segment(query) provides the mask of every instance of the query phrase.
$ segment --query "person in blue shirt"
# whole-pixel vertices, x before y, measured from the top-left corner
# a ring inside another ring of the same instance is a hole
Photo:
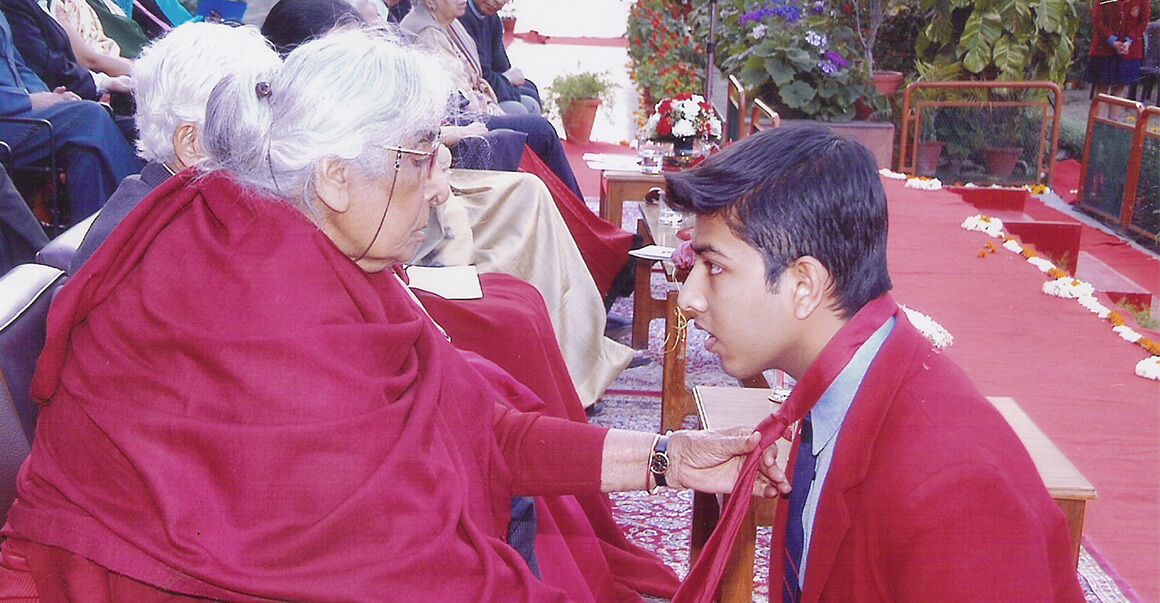
[[[521,70],[512,66],[507,54],[503,38],[503,25],[497,14],[507,0],[468,0],[468,10],[458,20],[476,42],[483,76],[492,88],[505,111],[510,111],[510,104],[520,104],[527,108],[528,112],[535,114],[541,113],[542,103],[538,89],[535,83],[525,78]]]
[[[10,26],[4,15],[0,13],[0,59],[4,63],[0,68],[0,116],[7,117],[46,119],[52,124],[52,142],[58,155],[58,165],[64,169],[70,208],[67,224],[79,222],[99,209],[124,177],[139,172],[143,165],[105,108],[95,102],[83,100],[76,94],[61,86],[51,90],[25,63],[14,45]],[[14,169],[42,164],[53,149],[47,129],[0,121],[0,138],[12,148]]]

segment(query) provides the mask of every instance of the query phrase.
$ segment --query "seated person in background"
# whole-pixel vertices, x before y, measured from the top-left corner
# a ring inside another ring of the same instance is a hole
[[[535,364],[527,361],[507,368],[528,385],[543,381],[551,391],[562,390],[590,407],[631,360],[632,350],[604,337],[605,315],[600,295],[569,232],[541,182],[529,175],[452,169],[451,182],[465,194],[452,196],[448,203],[432,210],[426,241],[411,263],[427,266],[476,264],[480,272],[509,274],[532,283],[544,299],[521,303],[535,308],[545,303],[552,320],[543,320],[543,330],[554,351],[548,357],[563,356],[564,367],[556,372],[534,370]],[[138,176],[126,177],[96,220],[73,258],[71,274],[76,272],[140,200],[174,174],[205,159],[199,141],[205,118],[205,103],[215,84],[229,72],[239,74],[269,69],[272,53],[250,27],[233,31],[227,27],[190,24],[174,31],[141,58],[134,73],[138,83],[137,127],[141,133],[138,153],[149,162]],[[494,320],[539,324],[537,319],[510,316],[515,309],[488,307],[463,313],[462,309],[446,308],[445,321],[484,324]],[[498,347],[505,339],[494,334],[457,336],[457,344],[473,341]],[[432,313],[441,313],[448,302],[436,298],[429,301]],[[495,293],[494,299],[522,300],[526,293]],[[495,286],[527,288],[523,284]],[[465,305],[487,305],[482,301]]]
[[[104,55],[88,47],[74,31],[70,32],[67,24],[59,23],[34,0],[0,0],[0,7],[10,23],[14,43],[26,64],[51,88],[63,87],[85,100],[99,101],[105,92],[131,94],[131,83],[128,74],[132,66],[131,62],[116,56]]]
[[[887,267],[887,200],[873,155],[862,146],[814,125],[773,130],[749,137],[689,171],[667,175],[669,205],[698,214],[692,242],[697,259],[679,295],[679,308],[710,335],[707,345],[730,375],[743,379],[776,367],[798,380],[782,410],[759,428],[771,439],[799,420],[791,496],[774,527],[769,584],[785,586],[779,601],[1082,601],[1066,520],[1047,490],[1026,450],[1007,422],[948,356],[937,351],[911,324],[889,293],[892,286]],[[691,571],[680,595],[710,595],[706,568],[724,560],[706,553]]]
[[[120,50],[120,56],[131,59],[137,57],[142,49],[149,41],[148,37],[137,23],[131,19],[121,7],[113,0],[86,0],[90,8],[97,17],[105,34],[116,42]],[[84,27],[77,27],[83,36]]]
[[[656,434],[612,430],[515,410],[508,405],[535,403],[535,395],[495,367],[456,350],[390,270],[419,245],[428,207],[447,195],[435,137],[453,88],[429,58],[364,31],[341,31],[297,48],[269,79],[230,77],[217,86],[209,101],[203,144],[211,159],[200,173],[187,169],[146,198],[54,302],[44,356],[34,380],[34,396],[45,401],[4,534],[27,561],[46,600],[60,600],[91,585],[105,593],[137,591],[135,601],[166,599],[543,601],[624,599],[624,593],[558,581],[545,570],[542,581],[505,541],[512,495],[551,496],[648,489],[658,483],[710,492],[728,491],[757,439],[745,430]],[[767,497],[786,490],[782,473],[770,467],[753,493]]]
[[[139,171],[142,165],[122,133],[104,108],[97,103],[79,98],[76,94],[61,87],[51,91],[37,75],[25,66],[13,43],[7,20],[0,13],[0,54],[6,66],[0,69],[0,116],[45,119],[52,123],[58,161],[67,175],[67,190],[71,207],[70,223],[79,222],[99,209],[124,177]],[[41,163],[50,154],[49,135],[43,128],[33,128],[22,124],[0,123],[0,138],[12,147],[15,168]]]
[[[527,144],[563,183],[582,201],[583,196],[554,127],[542,116],[529,114],[522,108],[521,114],[504,112],[490,86],[483,78],[478,54],[474,41],[457,19],[466,12],[466,4],[460,4],[458,0],[422,0],[415,4],[400,25],[423,45],[439,54],[455,81],[458,92],[464,98],[463,115],[480,119],[489,129],[504,128],[528,133]]]
[[[69,35],[73,50],[81,64],[90,70],[116,76],[129,75],[132,69],[132,60],[139,52],[126,56],[116,41],[107,35],[100,19],[90,4],[85,0],[50,0],[48,9],[50,13]]]
[[[0,165],[0,275],[5,273],[18,264],[33,262],[37,252],[49,242],[45,232],[25,201],[4,170]]]
[[[503,24],[497,14],[504,4],[506,0],[468,0],[468,9],[458,20],[476,43],[482,75],[494,92],[503,107],[507,108],[509,103],[519,103],[526,107],[529,113],[540,114],[542,110],[542,103],[537,86],[525,78],[521,70],[512,66],[507,54],[503,36]]]

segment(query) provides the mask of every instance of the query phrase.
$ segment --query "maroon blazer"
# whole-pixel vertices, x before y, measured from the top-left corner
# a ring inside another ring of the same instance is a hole
[[[1115,50],[1107,44],[1108,37],[1114,35],[1121,39],[1130,37],[1132,41],[1128,54],[1124,56],[1124,60],[1142,60],[1144,56],[1144,33],[1150,18],[1150,0],[1118,0],[1102,5],[1098,0],[1093,3],[1091,10],[1093,35],[1089,55],[1094,56],[1115,56]]]
[[[1023,445],[1001,416],[954,363],[931,348],[925,339],[901,316],[870,369],[840,432],[813,529],[802,601],[1084,601],[1071,558],[1071,543],[1063,514],[1051,498]],[[781,551],[775,551],[770,584],[781,584]],[[778,534],[773,542],[785,542]]]

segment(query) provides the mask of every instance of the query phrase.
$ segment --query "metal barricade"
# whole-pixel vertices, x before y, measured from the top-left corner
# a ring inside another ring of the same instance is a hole
[[[956,81],[952,82],[916,82],[907,86],[904,93],[898,171],[924,176],[936,176],[948,183],[974,183],[1024,184],[1049,182],[1054,169],[1063,100],[1062,91],[1053,82],[1018,82]]]
[[[1134,234],[1149,238],[1154,242],[1160,242],[1160,107],[1152,106],[1141,111],[1135,129],[1132,145],[1133,152],[1129,160],[1124,195],[1122,218],[1122,226]]]

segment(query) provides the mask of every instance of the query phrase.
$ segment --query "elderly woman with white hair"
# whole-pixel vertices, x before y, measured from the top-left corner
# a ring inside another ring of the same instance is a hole
[[[476,265],[481,272],[509,274],[532,283],[536,291],[512,279],[485,277],[486,300],[453,302],[419,292],[431,311],[449,328],[458,327],[457,345],[497,361],[541,396],[576,398],[586,407],[594,403],[631,360],[631,350],[603,336],[605,315],[599,292],[585,270],[584,259],[541,182],[525,174],[454,170],[451,178],[461,192],[439,208],[432,208],[426,241],[409,263],[427,266]],[[176,173],[205,159],[200,140],[208,94],[225,75],[264,73],[279,66],[280,60],[254,28],[189,22],[146,49],[136,67],[138,152],[148,163],[139,175],[126,178],[101,211],[73,258],[70,273],[76,272],[140,200]],[[564,365],[548,371],[525,351],[506,362],[495,354],[514,354],[502,348],[509,342],[496,334],[509,332],[547,334],[539,359],[552,364],[560,356]],[[496,201],[518,196],[519,208]],[[541,317],[545,303],[549,316]]]
[[[346,30],[303,45],[268,79],[234,77],[219,85],[210,100],[203,143],[212,159],[201,174],[183,171],[149,195],[54,301],[45,351],[32,388],[44,404],[33,449],[20,477],[19,495],[4,533],[19,544],[40,587],[56,589],[49,596],[96,600],[116,587],[136,600],[193,597],[239,600],[579,600],[599,598],[594,592],[565,592],[537,576],[504,540],[511,496],[572,494],[673,487],[725,493],[734,485],[742,460],[757,448],[756,434],[678,431],[666,437],[596,427],[511,409],[532,394],[490,364],[473,362],[452,346],[391,270],[421,242],[429,207],[448,195],[436,133],[451,89],[424,56],[367,32]],[[759,494],[771,496],[786,488],[767,451]],[[82,582],[104,591],[90,596]]]

